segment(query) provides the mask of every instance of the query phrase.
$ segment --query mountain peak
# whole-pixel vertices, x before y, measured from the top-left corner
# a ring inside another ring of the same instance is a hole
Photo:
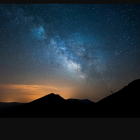
[[[59,94],[49,93],[51,94],[47,94],[47,95],[43,97],[50,97],[55,98],[55,97],[59,98],[57,97],[62,98]]]
[[[61,96],[58,94],[51,93],[47,95],[46,96],[52,95],[50,96]]]
[[[51,93],[49,94],[48,94],[42,97],[31,102],[29,103],[34,103],[47,104],[51,104],[49,103],[53,104],[52,103],[62,102],[66,100],[63,98],[58,94]]]
[[[50,95],[56,95],[54,93],[50,93]],[[48,95],[49,95],[49,94],[48,93]]]

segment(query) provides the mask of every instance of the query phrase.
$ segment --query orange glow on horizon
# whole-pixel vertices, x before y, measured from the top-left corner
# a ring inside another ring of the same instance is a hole
[[[72,88],[68,87],[57,87],[42,85],[15,85],[11,84],[7,85],[5,84],[1,84],[0,87],[0,102],[29,102],[35,100],[44,96],[53,92],[55,94],[59,94],[62,98],[67,99],[67,98],[71,98],[72,92],[73,92]]]

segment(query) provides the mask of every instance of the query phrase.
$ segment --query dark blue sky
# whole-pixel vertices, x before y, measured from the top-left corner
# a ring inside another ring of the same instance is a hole
[[[139,19],[140,11],[140,4],[0,4],[0,84],[1,91],[0,96],[5,101],[10,96],[12,97],[7,101],[20,101],[23,96],[28,98],[28,101],[49,93],[50,92],[58,93],[65,98],[87,98],[94,101],[98,100],[110,94],[112,89],[114,92],[119,90],[133,80],[140,78],[140,17]],[[40,92],[35,94],[30,92],[31,89],[21,92],[24,84],[25,87],[40,86]],[[41,91],[41,86],[45,87],[48,87],[42,91]],[[53,90],[48,90],[49,86]],[[11,91],[6,89],[12,89],[12,94]],[[16,88],[18,84],[20,88]],[[26,97],[30,95],[30,98]]]

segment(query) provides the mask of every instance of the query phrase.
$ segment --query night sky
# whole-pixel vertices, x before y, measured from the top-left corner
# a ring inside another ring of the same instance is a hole
[[[64,98],[88,99],[95,102],[111,94],[111,90],[114,92],[118,91],[132,81],[140,78],[140,4],[0,4],[0,102],[29,102],[53,92],[53,93],[58,94]]]

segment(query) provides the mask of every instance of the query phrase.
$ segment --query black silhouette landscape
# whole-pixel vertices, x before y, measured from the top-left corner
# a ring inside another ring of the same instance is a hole
[[[119,91],[110,95],[107,97],[95,103],[87,99],[83,100],[77,99],[68,99],[66,100],[59,95],[57,94],[52,93],[43,97],[28,103],[18,104],[19,103],[14,103],[8,107],[8,106],[4,108],[1,107],[0,112],[0,117],[11,118],[31,118],[29,117],[38,118],[70,118],[74,117],[91,118],[98,117],[96,118],[108,117],[106,118],[113,117],[140,117],[139,108],[140,110],[140,79],[133,81]]]

